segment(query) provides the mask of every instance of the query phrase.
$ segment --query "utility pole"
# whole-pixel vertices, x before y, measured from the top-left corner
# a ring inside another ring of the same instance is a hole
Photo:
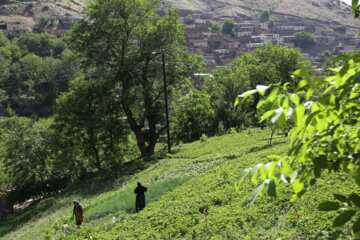
[[[167,89],[166,78],[165,61],[165,55],[166,54],[162,53],[162,61],[163,71],[164,89],[165,100],[166,116],[167,134],[168,148],[168,152],[170,155],[171,151],[171,146],[170,131],[169,120],[168,103]]]

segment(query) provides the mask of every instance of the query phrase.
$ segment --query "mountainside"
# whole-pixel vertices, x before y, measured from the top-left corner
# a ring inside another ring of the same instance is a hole
[[[337,24],[344,24],[355,27],[359,26],[360,21],[356,21],[352,18],[351,7],[339,0],[256,0],[258,1],[249,0],[160,0],[160,4],[165,8],[170,5],[174,8],[178,9],[182,15],[190,13],[203,13],[207,12],[212,14],[214,18],[219,17],[250,18],[254,16],[259,16],[263,10],[271,9],[273,15],[282,16],[286,15],[293,16]],[[60,1],[52,0],[38,0],[30,1],[8,0],[0,0],[0,22],[20,22],[32,28],[39,23],[41,18],[53,18],[60,19],[65,17],[70,18],[80,18],[84,8],[90,1],[86,0],[64,0]]]
[[[162,4],[166,5],[170,5],[174,8],[178,9],[182,12],[211,12],[214,17],[229,17],[227,16],[243,18],[246,17],[259,16],[263,10],[271,9],[273,14],[284,15],[291,15],[304,18],[321,21],[328,22],[335,24],[345,24],[351,26],[358,27],[360,22],[353,19],[350,6],[339,0],[259,0],[255,1],[251,0],[176,0],[161,0]]]

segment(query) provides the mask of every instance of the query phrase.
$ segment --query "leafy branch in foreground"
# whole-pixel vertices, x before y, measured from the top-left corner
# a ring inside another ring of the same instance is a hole
[[[303,195],[309,185],[314,185],[317,179],[323,174],[328,174],[332,171],[347,171],[359,187],[360,185],[360,77],[360,55],[354,55],[343,67],[331,69],[334,74],[326,79],[311,77],[307,70],[296,70],[293,77],[300,79],[296,87],[287,83],[282,86],[278,84],[267,86],[259,86],[255,89],[239,95],[235,103],[238,104],[251,95],[257,93],[263,96],[256,108],[265,108],[265,112],[260,121],[270,120],[282,128],[285,123],[293,121],[294,125],[290,133],[290,150],[286,156],[268,156],[275,160],[266,164],[259,164],[252,168],[246,169],[240,176],[236,184],[236,189],[240,187],[245,177],[249,177],[253,183],[256,184],[259,173],[263,183],[256,188],[249,199],[250,205],[254,202],[257,196],[261,196],[264,191],[271,196],[276,197],[276,186],[282,182],[292,185],[294,192],[291,202]],[[356,237],[360,237],[360,198],[359,189],[353,189],[350,196],[334,194],[335,201],[327,201],[319,205],[319,211],[338,211],[339,215],[334,220],[333,227],[337,228],[352,220],[352,234]],[[330,235],[326,232],[322,232],[317,236],[338,237],[341,231],[337,230],[334,234]]]

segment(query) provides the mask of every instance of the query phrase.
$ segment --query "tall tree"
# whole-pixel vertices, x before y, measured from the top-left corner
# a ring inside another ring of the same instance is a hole
[[[156,12],[157,1],[139,0],[98,0],[89,6],[87,13],[87,20],[83,20],[72,29],[69,41],[73,49],[83,54],[86,66],[95,65],[110,73],[108,78],[119,91],[121,105],[131,129],[134,133],[142,156],[146,156],[153,153],[158,139],[164,128],[159,126],[164,125],[164,110],[162,96],[164,91],[161,67],[161,55],[166,53],[167,71],[173,75],[168,78],[167,86],[171,88],[177,84],[188,72],[184,66],[190,59],[195,59],[188,56],[186,49],[179,44],[184,39],[183,28],[175,11],[171,10],[161,18]]]

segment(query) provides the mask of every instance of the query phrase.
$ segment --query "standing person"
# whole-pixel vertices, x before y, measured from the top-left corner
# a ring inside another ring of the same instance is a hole
[[[147,190],[148,189],[144,186],[142,186],[140,182],[137,182],[137,186],[134,191],[134,192],[136,195],[136,212],[138,212],[144,208],[145,206],[145,193]]]
[[[79,201],[75,200],[74,203],[73,214],[73,218],[75,215],[75,217],[77,228],[80,228],[80,226],[82,223],[84,219],[84,210]]]

